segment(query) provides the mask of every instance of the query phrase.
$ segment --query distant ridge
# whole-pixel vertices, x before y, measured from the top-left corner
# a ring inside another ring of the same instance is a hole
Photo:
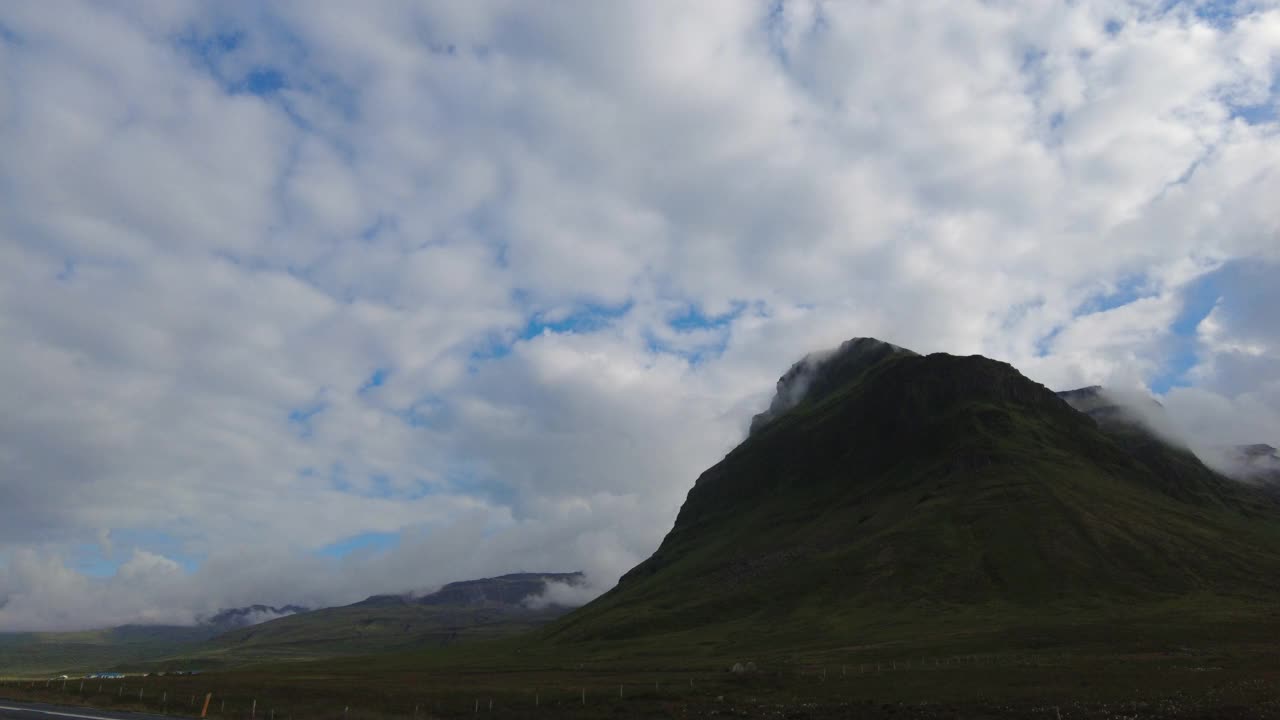
[[[256,624],[278,618],[296,614],[308,612],[309,608],[296,605],[287,605],[279,607],[258,604],[244,607],[225,609],[202,621],[201,624],[224,631]]]
[[[476,640],[504,637],[532,630],[563,615],[572,608],[543,601],[550,583],[577,585],[586,580],[581,572],[565,573],[521,573],[449,583],[435,592],[419,596],[411,593],[372,596],[350,605],[300,613],[239,629],[220,635],[192,656],[192,663],[199,664],[199,660],[243,662],[265,660],[343,656],[428,647],[441,647]]]
[[[349,607],[391,607],[405,605],[472,607],[518,608],[529,598],[545,591],[547,583],[562,583],[576,586],[586,581],[583,572],[566,573],[514,573],[491,578],[452,582],[429,594],[417,596],[410,593],[395,595],[375,595],[353,604]]]

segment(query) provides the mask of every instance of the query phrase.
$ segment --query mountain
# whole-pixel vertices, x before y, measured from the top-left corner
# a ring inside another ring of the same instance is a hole
[[[213,628],[220,632],[224,632],[243,627],[254,625],[271,620],[296,614],[308,612],[310,608],[294,605],[287,605],[279,607],[257,604],[245,607],[225,609],[204,620],[199,624]]]
[[[1070,405],[1093,419],[1100,430],[1150,471],[1149,475],[1158,478],[1161,491],[1192,502],[1214,503],[1239,494],[1239,485],[1210,468],[1182,441],[1160,403],[1148,395],[1094,386],[1056,393]]]
[[[1177,460],[1177,465],[1160,468],[1166,478],[1177,478],[1188,473],[1198,474],[1204,482],[1214,482],[1203,475],[1206,468],[1188,457],[1192,452],[1180,438],[1160,403],[1147,395],[1092,386],[1058,393],[1069,405],[1093,418],[1101,430],[1123,445],[1133,454],[1146,457],[1149,462]],[[1273,496],[1280,495],[1280,455],[1274,446],[1257,443],[1231,446],[1199,448],[1207,462],[1227,477],[1259,486]]]
[[[566,573],[523,573],[451,583],[428,595],[377,595],[348,606],[311,610],[297,605],[273,606],[259,604],[222,610],[191,626],[127,625],[103,630],[45,633],[0,633],[0,672],[60,672],[68,670],[213,668],[269,659],[304,659],[350,655],[427,646],[432,647],[515,634],[538,627],[564,614],[570,608],[531,601],[546,591],[548,583],[580,584],[584,579],[582,572]]]
[[[483,579],[453,582],[430,594],[418,596],[412,594],[372,596],[348,607],[387,607],[411,605],[470,607],[483,607],[521,611],[527,609],[526,601],[543,593],[548,583],[578,585],[586,581],[582,572],[566,573],[518,573]]]
[[[24,632],[0,633],[0,673],[25,673],[61,671],[75,668],[100,670],[125,662],[136,662],[177,652],[212,638],[219,632],[209,626],[123,625],[107,629],[67,632]]]
[[[1280,487],[1280,451],[1268,444],[1255,444],[1241,445],[1226,449],[1225,454],[1231,466],[1232,476],[1243,481],[1257,482],[1273,486]]]
[[[580,584],[585,579],[581,572],[565,573],[522,573],[450,583],[430,594],[375,595],[350,605],[298,613],[224,633],[205,645],[188,659],[197,664],[222,663],[236,664],[250,660],[315,658],[427,647],[440,647],[478,639],[503,637],[531,630],[563,615],[571,608],[531,601],[545,592],[549,583]]]
[[[71,668],[105,668],[188,652],[223,633],[278,617],[305,612],[306,608],[294,605],[279,607],[255,604],[247,607],[224,609],[191,625],[160,625],[128,624],[110,628],[82,631],[0,633],[0,671],[37,671]]]
[[[1262,443],[1250,444],[1216,448],[1209,451],[1216,452],[1215,463],[1223,472],[1235,479],[1255,486],[1262,492],[1280,501],[1280,454],[1274,446]]]
[[[865,337],[801,361],[783,375],[770,409],[757,418],[747,439],[696,480],[670,531],[654,554],[627,573],[613,590],[548,627],[541,636],[552,643],[610,640],[704,647],[783,648],[806,644],[846,646],[870,642],[923,643],[946,637],[982,637],[1006,644],[1016,637],[1058,637],[1064,642],[1094,636],[1079,629],[1106,627],[1105,638],[1144,626],[1210,628],[1212,619],[1268,613],[1280,586],[1280,509],[1274,499],[1211,471],[1192,452],[1118,417],[1093,390],[1059,396],[1006,364],[979,356],[921,355]]]

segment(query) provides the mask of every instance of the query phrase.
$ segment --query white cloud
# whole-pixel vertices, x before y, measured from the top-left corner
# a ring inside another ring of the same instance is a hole
[[[858,5],[787,2],[772,20],[768,4],[529,6],[499,2],[433,5],[302,3],[260,7],[167,3],[8,5],[0,17],[0,387],[1,629],[186,618],[227,605],[340,602],[494,572],[588,570],[601,588],[656,547],[694,478],[737,441],[783,371],[801,355],[864,334],[922,351],[993,354],[1056,387],[1098,383],[1137,388],[1168,372],[1186,288],[1223,265],[1279,261],[1280,131],[1273,113],[1280,6],[1259,2],[1233,23],[1149,3]],[[1195,425],[1275,441],[1279,370],[1265,277],[1240,276],[1192,342],[1197,365],[1164,401]],[[367,532],[402,532],[399,546],[348,562],[316,554],[321,547]],[[124,564],[106,580],[81,574],[71,557],[98,544]],[[1098,295],[1122,295],[1139,286],[1120,306],[1094,313]],[[274,79],[260,95],[250,92],[255,72]]]

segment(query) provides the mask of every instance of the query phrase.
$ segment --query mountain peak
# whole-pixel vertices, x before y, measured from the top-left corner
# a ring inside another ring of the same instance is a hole
[[[918,356],[912,351],[874,338],[860,337],[846,341],[836,348],[810,353],[797,362],[778,380],[776,392],[767,410],[753,417],[750,427],[750,435],[802,403],[817,400],[860,376],[868,369],[891,357],[900,356]]]

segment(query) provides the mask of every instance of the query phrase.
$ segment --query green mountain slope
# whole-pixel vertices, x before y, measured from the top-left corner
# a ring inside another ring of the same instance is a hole
[[[1091,624],[1114,618],[1173,615],[1204,620],[1219,614],[1262,612],[1280,593],[1280,514],[1274,501],[1203,466],[1192,454],[1165,444],[1107,434],[1096,421],[1008,365],[981,357],[921,356],[871,340],[848,342],[834,357],[803,373],[794,368],[779,382],[779,393],[800,396],[755,423],[750,437],[697,480],[668,535],[655,554],[628,573],[614,590],[549,627],[542,636],[549,641],[634,640],[690,645],[759,647],[915,640],[930,633],[1001,636],[1023,627]],[[799,393],[789,383],[810,373]]]

